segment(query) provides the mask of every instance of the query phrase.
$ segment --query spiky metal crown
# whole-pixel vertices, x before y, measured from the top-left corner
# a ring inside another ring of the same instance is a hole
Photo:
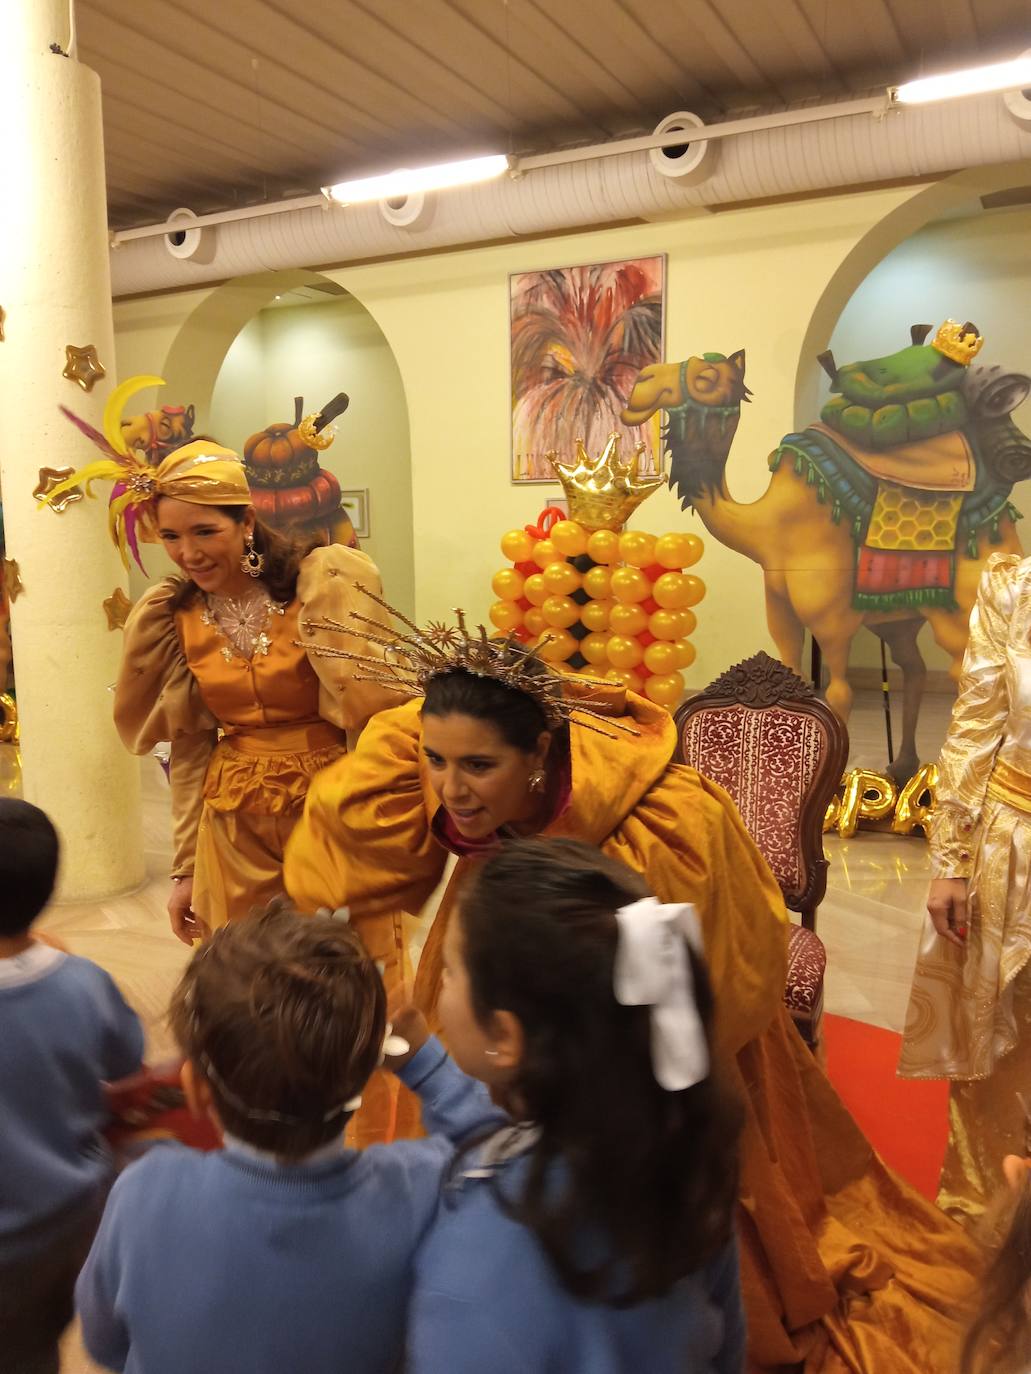
[[[569,722],[611,737],[611,730],[636,735],[637,731],[595,708],[566,698],[564,678],[539,659],[539,646],[530,649],[513,636],[492,639],[482,624],[470,633],[462,610],[456,608],[457,627],[431,621],[424,630],[360,583],[355,588],[376,603],[407,630],[386,638],[382,622],[356,612],[350,612],[351,625],[330,618],[304,621],[302,628],[309,634],[326,631],[358,637],[387,651],[383,657],[346,650],[335,645],[306,643],[299,645],[317,656],[348,659],[369,671],[356,675],[356,680],[374,683],[408,697],[421,697],[432,679],[459,670],[478,677],[494,679],[511,690],[523,692],[538,704],[550,729]],[[607,730],[580,717],[606,722]],[[581,681],[588,685],[611,687],[610,683]]]
[[[983,347],[984,339],[979,334],[976,326],[968,322],[962,325],[949,318],[941,325],[932,343],[932,347],[941,354],[960,365],[967,366]]]

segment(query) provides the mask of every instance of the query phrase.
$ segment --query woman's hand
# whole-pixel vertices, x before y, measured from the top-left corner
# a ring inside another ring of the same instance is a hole
[[[192,908],[193,876],[188,876],[174,881],[167,907],[172,931],[182,943],[192,946],[197,939],[206,939],[210,934],[207,924],[194,915]]]
[[[929,891],[927,906],[934,928],[941,937],[962,949],[965,944],[968,922],[968,880],[963,878],[932,879]]]

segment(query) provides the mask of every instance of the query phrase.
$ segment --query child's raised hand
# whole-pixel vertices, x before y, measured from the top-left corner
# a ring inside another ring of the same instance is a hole
[[[430,1032],[426,1018],[420,1009],[408,1000],[403,987],[397,987],[388,997],[388,1016],[393,1034],[408,1042],[408,1050],[400,1055],[385,1054],[385,1067],[396,1070],[409,1062],[429,1038]]]

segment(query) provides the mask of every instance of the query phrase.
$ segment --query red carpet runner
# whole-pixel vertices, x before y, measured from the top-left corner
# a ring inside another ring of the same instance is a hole
[[[947,1138],[948,1085],[943,1081],[898,1080],[894,1074],[902,1038],[898,1034],[846,1018],[825,1014],[822,1023],[828,1075],[854,1118],[883,1160],[928,1198],[934,1200]]]

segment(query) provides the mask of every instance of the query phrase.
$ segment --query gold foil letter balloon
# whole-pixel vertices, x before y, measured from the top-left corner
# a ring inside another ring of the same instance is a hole
[[[918,826],[926,828],[926,822],[934,807],[938,780],[938,769],[936,764],[923,764],[900,792],[891,828],[894,833],[909,834]],[[926,793],[928,801],[922,801]]]
[[[879,820],[891,815],[898,798],[898,788],[893,780],[883,775],[864,769],[855,769],[846,775],[838,820],[839,834],[846,839],[853,836],[860,820]]]

